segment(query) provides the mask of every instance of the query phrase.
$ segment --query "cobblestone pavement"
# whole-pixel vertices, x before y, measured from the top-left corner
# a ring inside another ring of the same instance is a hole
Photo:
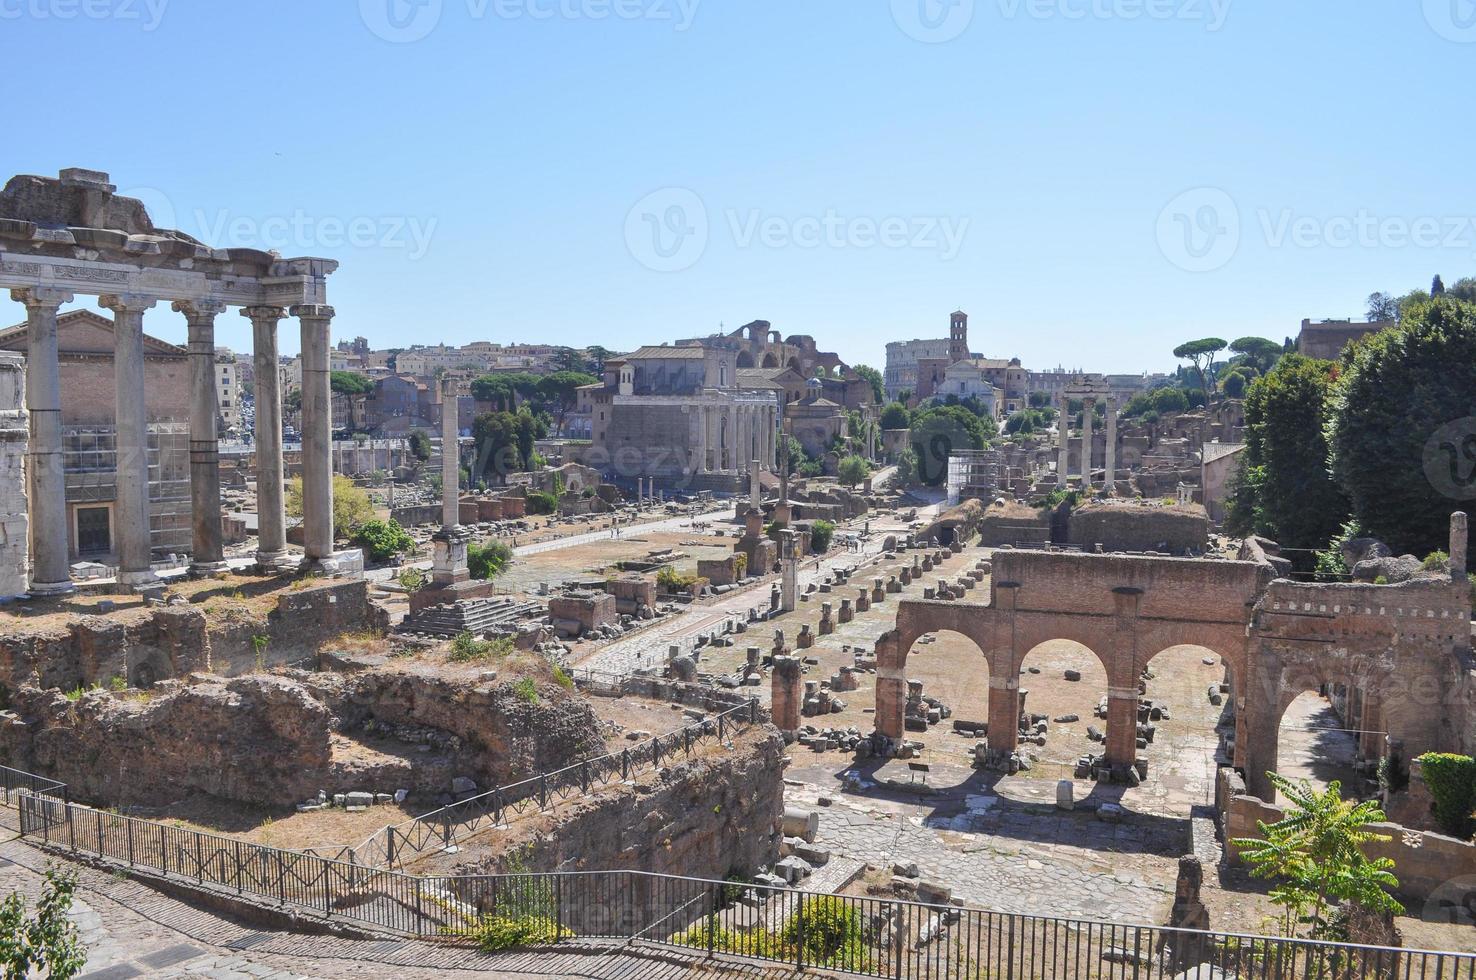
[[[437,978],[519,978],[523,980],[553,980],[564,977],[675,980],[685,977],[771,979],[792,976],[788,971],[726,961],[712,962],[683,951],[582,945],[554,951],[485,955],[474,950],[406,940],[357,940],[259,930],[167,896],[124,876],[69,864],[80,876],[72,913],[88,951],[84,976],[96,980],[123,980],[134,977],[225,980],[309,980],[348,977],[430,980]],[[19,840],[7,839],[0,843],[0,895],[18,890],[32,899],[40,893],[48,856]]]
[[[1162,849],[1164,828],[1152,822],[1106,823],[1087,813],[1069,814],[1003,807],[998,797],[984,794],[949,796],[920,803],[838,797],[829,806],[818,807],[819,793],[812,786],[791,786],[786,802],[819,809],[821,826],[816,840],[837,855],[889,870],[894,862],[916,863],[923,879],[949,883],[965,905],[1011,913],[1074,917],[1113,922],[1160,922],[1172,901],[1173,877],[1142,858]],[[1181,832],[1174,832],[1170,851],[1182,851]]]

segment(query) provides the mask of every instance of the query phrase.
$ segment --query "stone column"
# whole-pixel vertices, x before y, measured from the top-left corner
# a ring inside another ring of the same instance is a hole
[[[1105,403],[1106,411],[1106,422],[1105,469],[1103,489],[1106,494],[1111,495],[1115,494],[1116,471],[1117,413],[1116,399],[1108,398]]]
[[[771,681],[771,703],[773,723],[790,741],[801,726],[801,708],[803,680],[803,666],[799,659],[792,657],[775,657],[772,664]]]
[[[762,498],[762,492],[760,478],[760,461],[754,458],[750,463],[750,508],[756,510],[761,510]]]
[[[1467,584],[1468,564],[1468,515],[1463,512],[1453,512],[1450,521],[1449,548],[1449,570],[1452,583],[1463,587]]]
[[[287,315],[283,308],[262,306],[242,309],[240,314],[251,321],[253,329],[254,390],[255,400],[255,453],[257,462],[258,566],[264,571],[287,570],[296,564],[287,546],[285,531],[284,475],[280,369],[277,338],[278,323]]]
[[[118,584],[131,589],[147,588],[158,581],[151,568],[151,547],[148,471],[148,449],[145,366],[142,325],[144,313],[156,304],[155,298],[141,294],[122,294],[101,296],[98,305],[114,313],[115,349],[114,353],[116,482],[114,542],[119,561]]]
[[[704,409],[699,405],[690,406],[688,411],[689,441],[689,447],[692,455],[690,469],[693,475],[706,471],[707,433]]]
[[[57,314],[60,306],[74,299],[71,292],[48,287],[12,290],[11,297],[27,306],[28,328],[26,372],[26,407],[29,414],[28,491],[30,515],[30,594],[37,596],[63,595],[74,590],[69,574],[68,526],[65,486],[57,336]]]
[[[192,554],[191,575],[206,576],[223,573],[229,569],[223,555],[217,418],[219,411],[215,369],[215,319],[227,307],[223,302],[212,300],[173,303],[174,311],[185,315],[188,325],[188,346],[191,368],[190,459],[192,525]]]
[[[309,569],[324,570],[324,564],[331,561],[334,545],[331,440],[332,433],[329,347],[333,307],[319,305],[293,306],[290,313],[300,321],[302,378],[302,426],[303,520],[305,564]]]
[[[1096,401],[1093,397],[1084,399],[1082,444],[1081,457],[1082,483],[1083,489],[1089,492],[1093,485],[1093,437],[1094,415]]]
[[[459,408],[456,384],[451,378],[442,378],[442,472],[443,528],[450,530],[459,526],[459,484],[460,476],[459,453]]]
[[[1058,478],[1058,486],[1064,489],[1067,485],[1069,474],[1069,400],[1063,392],[1059,396],[1058,420],[1059,440],[1059,457],[1057,474]]]

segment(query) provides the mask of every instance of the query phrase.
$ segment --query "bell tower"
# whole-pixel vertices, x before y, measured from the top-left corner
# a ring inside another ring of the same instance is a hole
[[[950,340],[949,353],[950,363],[969,359],[971,353],[968,338],[968,315],[960,310],[951,314],[950,329]]]

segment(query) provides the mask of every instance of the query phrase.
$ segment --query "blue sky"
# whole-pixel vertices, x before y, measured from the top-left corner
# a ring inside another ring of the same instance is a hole
[[[602,0],[99,0],[0,0],[0,52],[16,66],[3,172],[52,174],[69,165],[106,170],[166,222],[217,245],[253,245],[341,260],[330,286],[338,336],[366,335],[376,347],[482,339],[628,347],[769,319],[783,333],[808,333],[849,360],[880,365],[887,340],[944,335],[951,310],[969,310],[976,351],[1104,371],[1169,370],[1177,342],[1200,336],[1294,335],[1301,318],[1358,315],[1370,290],[1401,290],[1476,273],[1471,131],[1464,112],[1476,61],[1476,10],[1468,0],[1336,3],[1331,0]],[[150,333],[182,341],[184,321],[160,307],[147,321]],[[247,323],[223,323],[221,342],[247,348]]]

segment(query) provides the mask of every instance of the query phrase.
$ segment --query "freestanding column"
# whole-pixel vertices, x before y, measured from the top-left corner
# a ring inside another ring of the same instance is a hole
[[[173,310],[186,315],[188,326],[188,347],[191,367],[190,460],[193,554],[190,574],[201,576],[220,574],[228,570],[223,554],[217,420],[219,409],[215,371],[215,318],[226,308],[223,302],[211,300],[173,303]]]
[[[459,457],[459,411],[457,387],[453,379],[443,378],[441,382],[442,428],[442,475],[443,525],[441,531],[433,536],[433,582],[444,589],[470,579],[468,545],[472,534],[459,523],[460,462]]]
[[[277,339],[277,326],[287,313],[281,307],[248,307],[240,313],[251,320],[253,327],[256,458],[257,462],[258,566],[264,570],[286,570],[295,564],[287,546],[285,530],[284,474],[280,372]]]
[[[100,296],[99,305],[114,312],[115,423],[116,483],[115,510],[115,549],[119,558],[119,584],[130,589],[146,588],[158,581],[151,567],[146,390],[142,324],[144,313],[156,304],[155,298],[140,294]]]
[[[73,293],[49,287],[12,290],[12,298],[28,307],[28,330],[26,376],[26,405],[29,415],[28,481],[30,517],[31,570],[29,592],[37,597],[70,593],[74,588],[69,576],[67,512],[65,490],[57,332],[58,307],[73,300]]]
[[[1095,399],[1089,398],[1083,400],[1083,428],[1081,457],[1082,485],[1084,490],[1090,491],[1093,485],[1093,432],[1095,405]]]
[[[1451,514],[1448,551],[1449,559],[1449,571],[1452,584],[1463,586],[1467,583],[1468,565],[1468,517],[1466,513],[1457,511]]]
[[[691,409],[692,418],[689,424],[692,431],[693,446],[695,450],[695,457],[692,463],[691,470],[694,475],[707,471],[707,435],[706,408],[699,403]]]
[[[1108,398],[1106,404],[1105,469],[1103,491],[1109,495],[1114,495],[1116,479],[1115,468],[1116,462],[1117,422],[1117,407],[1115,398]]]
[[[303,519],[305,566],[312,570],[325,570],[325,563],[331,562],[334,546],[332,474],[332,431],[329,356],[330,325],[334,312],[332,307],[320,305],[298,305],[291,308],[291,314],[299,319],[301,334],[302,394],[302,425]]]
[[[1058,423],[1059,439],[1059,450],[1057,475],[1058,479],[1058,487],[1065,489],[1068,483],[1069,475],[1069,400],[1063,392],[1059,397]]]

